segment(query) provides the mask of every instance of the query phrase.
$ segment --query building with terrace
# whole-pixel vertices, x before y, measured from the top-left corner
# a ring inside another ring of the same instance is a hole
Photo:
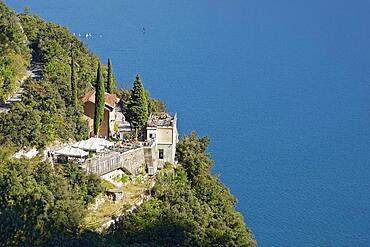
[[[147,127],[145,132],[146,140],[131,140],[119,141],[114,143],[102,138],[91,138],[87,140],[78,142],[69,146],[53,152],[53,156],[56,162],[71,159],[77,160],[81,168],[88,173],[94,173],[104,178],[109,178],[123,172],[134,175],[140,173],[141,169],[146,168],[149,175],[155,175],[158,169],[162,169],[166,161],[175,164],[175,158],[176,146],[178,142],[177,119],[176,115],[172,116],[167,113],[152,113],[149,118],[147,123]]]

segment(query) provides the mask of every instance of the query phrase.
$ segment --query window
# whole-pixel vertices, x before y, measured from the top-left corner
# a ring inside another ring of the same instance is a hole
[[[163,159],[164,157],[164,150],[163,149],[159,149],[159,159]]]
[[[153,139],[152,138],[154,137],[153,134],[149,134],[149,138]]]

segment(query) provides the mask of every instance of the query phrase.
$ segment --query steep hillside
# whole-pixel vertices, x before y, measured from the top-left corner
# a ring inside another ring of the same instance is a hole
[[[42,76],[41,80],[28,79],[23,85],[24,91],[21,103],[13,105],[8,113],[2,113],[0,117],[0,144],[4,144],[18,148],[23,147],[42,147],[55,141],[79,140],[86,137],[87,133],[86,123],[82,118],[82,102],[78,101],[76,105],[72,97],[71,69],[73,56],[74,75],[77,91],[77,98],[81,98],[91,88],[96,76],[96,66],[98,58],[89,51],[86,46],[65,28],[55,24],[46,22],[39,17],[28,14],[21,14],[17,15],[0,2],[1,10],[0,27],[5,31],[1,31],[1,43],[0,78],[7,78],[0,81],[0,96],[3,100],[17,88],[17,80],[23,76],[31,59],[31,52],[34,61],[39,62],[42,69]],[[104,66],[104,76],[108,72]]]
[[[30,51],[27,46],[27,38],[24,33],[18,17],[15,12],[7,8],[4,3],[0,2],[0,103],[5,101],[9,95],[10,95],[17,89],[19,85],[18,81],[25,75],[27,66],[29,65],[30,59]]]

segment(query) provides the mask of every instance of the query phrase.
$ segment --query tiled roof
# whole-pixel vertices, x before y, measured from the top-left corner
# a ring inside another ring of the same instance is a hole
[[[111,107],[112,108],[114,108],[118,100],[117,96],[114,94],[105,93],[105,105],[107,105]],[[82,99],[84,103],[87,102],[91,102],[95,104],[95,91],[90,91]]]

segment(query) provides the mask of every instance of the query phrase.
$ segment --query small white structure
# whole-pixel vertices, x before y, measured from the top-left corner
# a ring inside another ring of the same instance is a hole
[[[134,135],[134,129],[132,128],[131,127],[130,123],[126,121],[121,121],[118,126],[119,137],[121,140],[128,139],[125,137],[129,136],[130,137]]]
[[[119,201],[123,199],[123,197],[124,197],[122,188],[115,188],[113,189],[107,190],[106,193],[108,197],[109,198],[113,201]]]
[[[127,122],[123,113],[124,110],[123,109],[118,103],[116,106],[116,120],[118,124],[118,132],[116,136],[117,137],[122,140],[127,139],[131,139],[126,137],[131,137],[134,133],[134,129],[133,129],[128,121]]]
[[[149,176],[153,176],[156,175],[157,171],[157,166],[153,166],[155,165],[151,166],[148,166],[148,174]]]

